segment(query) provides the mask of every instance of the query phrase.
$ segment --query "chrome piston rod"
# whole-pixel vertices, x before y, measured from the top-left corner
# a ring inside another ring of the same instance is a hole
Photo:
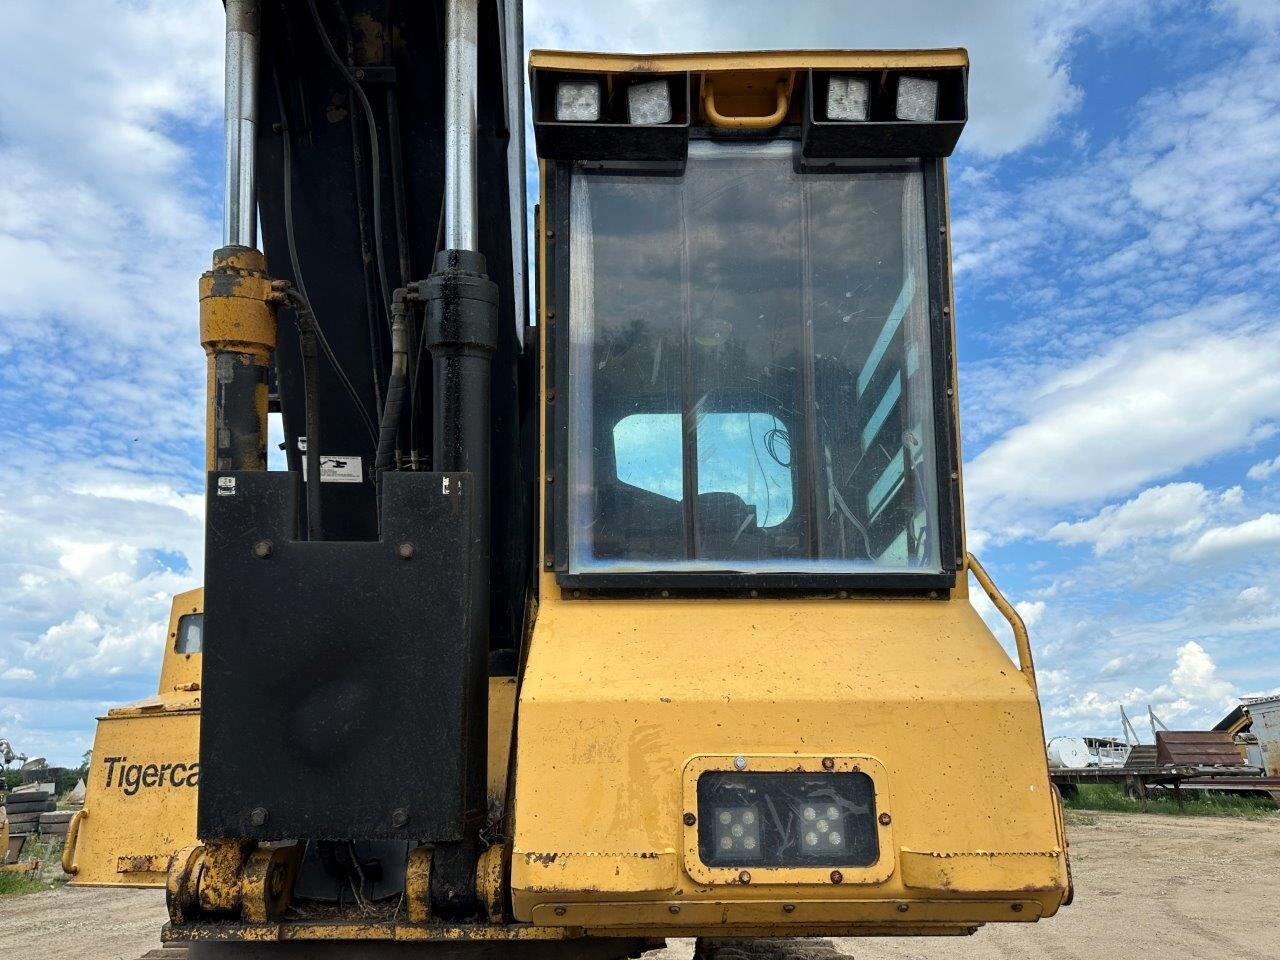
[[[444,249],[477,251],[476,150],[477,128],[477,92],[478,0],[447,0],[445,67],[445,204]]]
[[[260,23],[259,0],[226,0],[224,137],[225,155],[225,193],[223,245],[257,248],[257,232],[255,166]]]
[[[525,145],[524,97],[523,0],[505,0],[503,7],[504,76],[509,137],[507,151],[510,218],[511,222],[513,281],[512,286],[514,319],[518,341],[522,346],[527,321],[526,306],[527,280],[526,275],[527,245]]]

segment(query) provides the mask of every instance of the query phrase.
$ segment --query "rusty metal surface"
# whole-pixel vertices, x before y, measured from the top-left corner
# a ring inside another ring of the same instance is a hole
[[[354,940],[371,941],[449,942],[466,941],[562,941],[582,938],[583,930],[573,927],[541,927],[528,924],[415,924],[402,920],[369,920],[356,916],[348,919],[328,920],[296,920],[285,923],[247,924],[230,922],[220,923],[189,923],[179,927],[167,923],[160,934],[163,942],[237,941],[242,942],[305,942]]]
[[[1159,765],[1216,766],[1241,767],[1241,754],[1230,733],[1223,731],[1161,731],[1156,732],[1156,760]]]
[[[1156,766],[1156,748],[1154,744],[1139,744],[1132,747],[1124,765],[1125,768],[1139,768]]]
[[[448,939],[404,942],[391,940],[351,942],[310,940],[289,942],[213,939],[199,940],[182,944],[166,943],[164,949],[152,952],[140,960],[295,960],[408,960],[430,956],[434,960],[622,960],[639,957],[644,951],[662,948],[663,942],[634,937],[554,939],[507,938],[498,939]]]

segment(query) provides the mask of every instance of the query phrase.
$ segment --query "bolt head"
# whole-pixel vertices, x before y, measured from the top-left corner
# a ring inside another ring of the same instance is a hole
[[[884,826],[888,826],[892,821],[891,815],[887,812],[882,812],[877,819],[879,823]]]
[[[266,822],[268,818],[268,812],[264,807],[259,806],[252,809],[249,817],[251,825],[258,827],[263,826]]]
[[[671,914],[675,915],[680,913],[681,909],[679,905],[671,904],[668,909]]]
[[[696,816],[691,812],[686,812],[683,816],[683,822],[685,826],[693,827],[696,822]]]
[[[749,884],[751,881],[751,875],[749,871],[743,870],[738,875],[738,881],[743,884]]]
[[[406,808],[397,808],[392,812],[391,819],[392,825],[398,828],[406,825],[409,820],[409,814]]]
[[[784,913],[789,914],[793,913],[795,910],[795,905],[789,903],[783,905],[782,909]]]
[[[1014,903],[1011,908],[1013,912],[1022,912],[1023,908],[1023,903]]]
[[[557,906],[554,910],[555,915],[562,917],[566,914],[567,910],[564,906]]]
[[[748,762],[746,757],[741,755],[734,758],[733,764],[734,768],[739,771],[746,769]]]
[[[273,549],[273,544],[268,540],[262,540],[254,543],[252,549],[252,553],[255,558],[262,559],[268,558],[272,555]]]
[[[413,544],[409,542],[401,542],[397,548],[397,555],[402,559],[407,560],[412,558],[415,552],[415,548]]]
[[[841,884],[844,878],[842,872],[838,870],[833,870],[830,875],[831,882],[834,884]]]
[[[897,911],[901,913],[905,913],[909,911],[909,905],[905,903],[899,903],[897,906]]]
[[[822,758],[822,766],[824,770],[830,771],[834,769],[835,763],[834,759],[830,757]]]

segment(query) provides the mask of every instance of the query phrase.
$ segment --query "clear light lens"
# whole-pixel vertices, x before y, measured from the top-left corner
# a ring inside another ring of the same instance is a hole
[[[804,837],[806,845],[812,847],[817,846],[819,840],[818,835],[814,832],[810,831]]]
[[[869,85],[865,79],[842,75],[831,75],[828,82],[827,114],[829,120],[844,121],[864,121],[868,119]]]
[[[905,76],[901,76],[898,81],[896,111],[897,118],[901,120],[916,121],[933,121],[937,119],[938,85],[936,80]]]
[[[715,843],[720,850],[750,859],[759,858],[760,838],[759,816],[753,807],[724,807],[714,810],[715,830]]]
[[[558,84],[556,93],[555,116],[558,121],[594,122],[600,120],[600,84],[595,81],[562,81]]]
[[[828,840],[831,846],[837,847],[843,845],[843,840],[842,835],[838,832],[833,832],[828,835]]]
[[[839,810],[834,806],[829,806],[826,811],[826,818],[829,820],[836,820],[840,815]]]
[[[669,84],[667,80],[655,80],[633,84],[628,89],[628,117],[631,124],[642,125],[666,124],[672,122],[672,109]]]
[[[817,817],[817,811],[812,807],[807,806],[803,808],[802,816],[807,821],[814,821]]]

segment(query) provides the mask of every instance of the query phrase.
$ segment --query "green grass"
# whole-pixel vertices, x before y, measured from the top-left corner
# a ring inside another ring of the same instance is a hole
[[[0,896],[14,896],[48,889],[48,885],[37,879],[35,873],[14,873],[0,872]]]
[[[1149,799],[1148,812],[1172,815],[1237,817],[1251,819],[1280,818],[1280,812],[1270,798],[1229,793],[1184,790],[1185,811],[1180,810],[1171,790],[1163,790]],[[1079,784],[1076,796],[1064,798],[1064,808],[1073,811],[1108,811],[1132,813],[1141,813],[1140,800],[1127,796],[1121,786],[1112,784]]]
[[[53,888],[66,882],[68,878],[61,870],[62,839],[33,837],[28,839],[23,849],[23,861],[40,860],[39,871],[15,873],[0,872],[0,896],[19,895]]]

